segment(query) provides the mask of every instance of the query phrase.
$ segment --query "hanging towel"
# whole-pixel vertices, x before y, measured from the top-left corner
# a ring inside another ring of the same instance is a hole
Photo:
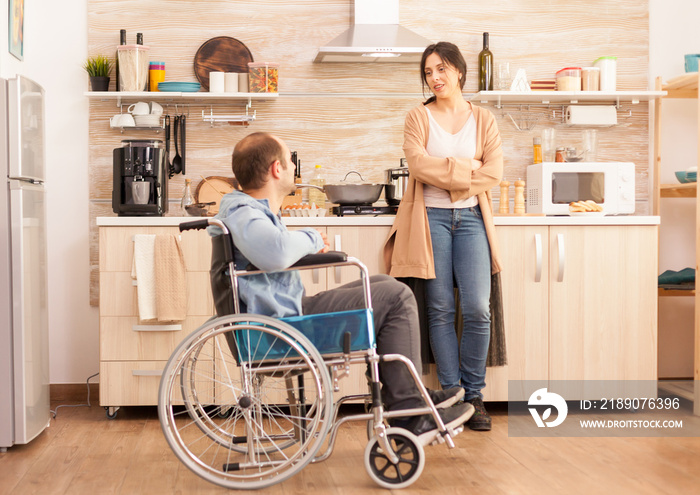
[[[181,321],[185,319],[187,311],[187,299],[185,269],[184,258],[180,244],[175,234],[155,235],[155,272],[156,304],[158,321]]]
[[[134,252],[132,270],[132,276],[137,282],[138,307],[140,320],[145,321],[157,319],[156,296],[155,271],[154,263],[155,235],[138,234],[134,236]]]

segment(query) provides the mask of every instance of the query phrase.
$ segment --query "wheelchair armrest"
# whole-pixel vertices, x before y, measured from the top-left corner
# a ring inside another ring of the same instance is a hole
[[[339,251],[328,251],[330,252],[304,256],[291,267],[304,267],[316,265],[320,265],[343,262],[347,261],[347,254]]]
[[[298,260],[295,264],[291,265],[288,269],[303,268],[308,268],[319,265],[319,266],[336,263],[342,263],[347,261],[347,254],[339,251],[331,251],[324,253],[307,255]],[[249,264],[246,268],[247,272],[259,271],[259,269],[252,264]]]

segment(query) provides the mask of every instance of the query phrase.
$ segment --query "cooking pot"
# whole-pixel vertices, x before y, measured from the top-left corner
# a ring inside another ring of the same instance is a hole
[[[359,183],[327,184],[322,187],[309,184],[297,184],[297,187],[308,187],[315,188],[325,193],[329,202],[341,205],[370,205],[377,201],[382,191],[385,187],[385,184],[365,183],[363,178],[357,171],[350,171],[341,182],[344,182],[348,175],[354,173],[358,175],[364,181]]]
[[[399,204],[405,193],[407,187],[409,175],[409,171],[406,165],[406,158],[401,158],[400,167],[386,170],[386,180],[385,197],[387,204],[394,206]]]

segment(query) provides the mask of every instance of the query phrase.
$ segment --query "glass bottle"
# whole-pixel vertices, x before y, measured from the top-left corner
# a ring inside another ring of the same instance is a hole
[[[309,188],[308,192],[309,196],[309,204],[315,204],[317,208],[321,209],[325,209],[325,203],[326,197],[324,192],[314,188]],[[325,180],[323,177],[320,164],[315,164],[315,172],[313,177],[310,181],[310,184],[321,187],[325,187]]]
[[[489,32],[483,32],[483,50],[478,54],[479,74],[479,91],[493,91],[493,55],[489,48]]]
[[[535,164],[542,163],[543,159],[542,151],[541,138],[537,137],[533,137],[533,163]]]
[[[185,179],[185,184],[181,201],[181,208],[184,215],[188,214],[186,207],[195,203],[194,198],[191,191],[191,179]]]

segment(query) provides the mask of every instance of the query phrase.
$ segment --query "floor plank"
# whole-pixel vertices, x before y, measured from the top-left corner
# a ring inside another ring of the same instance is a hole
[[[480,493],[485,495],[524,494],[588,494],[605,489],[618,494],[697,493],[700,485],[700,438],[509,438],[507,409],[501,405],[491,404],[495,426],[491,432],[466,431],[456,438],[457,448],[452,450],[443,445],[426,448],[426,466],[421,478],[400,493],[407,495]],[[42,494],[196,494],[208,495],[230,493],[197,477],[175,458],[162,435],[155,408],[121,408],[115,421],[107,419],[102,408],[95,406],[88,408],[61,408],[51,427],[28,445],[15,446],[0,455],[0,493],[9,495]],[[374,484],[365,471],[363,456],[367,442],[364,423],[351,422],[341,427],[333,454],[327,461],[310,465],[289,480],[264,490],[265,495],[349,495],[359,493],[372,495],[389,493]]]

